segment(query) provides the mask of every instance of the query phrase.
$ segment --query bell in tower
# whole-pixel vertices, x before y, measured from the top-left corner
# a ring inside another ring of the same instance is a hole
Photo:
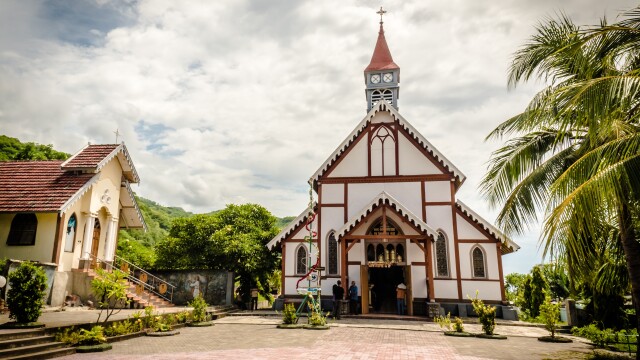
[[[381,8],[377,13],[380,15],[380,27],[376,44],[371,60],[364,72],[366,88],[367,112],[379,101],[383,99],[393,106],[394,108],[398,109],[398,105],[400,73],[400,69],[398,65],[394,63],[385,38],[382,16],[387,12]]]

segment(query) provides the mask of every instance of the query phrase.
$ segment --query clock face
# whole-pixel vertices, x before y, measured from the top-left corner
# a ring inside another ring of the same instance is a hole
[[[370,77],[372,83],[380,83],[381,78],[379,74],[375,74],[371,75],[371,79]]]
[[[384,82],[387,83],[392,81],[393,79],[393,74],[391,73],[385,73],[383,77]]]

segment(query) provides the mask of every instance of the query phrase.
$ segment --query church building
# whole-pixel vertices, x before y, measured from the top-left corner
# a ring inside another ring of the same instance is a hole
[[[499,304],[505,301],[502,256],[518,250],[519,246],[457,198],[456,194],[465,181],[465,175],[441,153],[398,112],[400,68],[394,61],[387,44],[381,19],[377,42],[370,62],[364,71],[368,113],[310,178],[309,182],[317,196],[317,203],[313,203],[268,243],[269,249],[282,252],[282,296],[286,302],[299,302],[310,282],[321,289],[323,299],[330,299],[333,285],[339,280],[346,289],[353,280],[358,287],[361,313],[396,313],[396,286],[406,284],[407,315],[427,315],[427,304],[435,302],[446,309],[456,309],[477,293],[487,303]],[[304,227],[312,213],[316,215],[311,225],[317,234],[313,247],[304,238],[310,234]]]

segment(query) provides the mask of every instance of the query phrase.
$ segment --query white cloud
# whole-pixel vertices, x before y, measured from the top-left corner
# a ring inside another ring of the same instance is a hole
[[[258,202],[279,216],[297,215],[307,204],[306,180],[360,120],[365,112],[363,69],[368,64],[377,34],[377,4],[366,1],[243,1],[101,1],[83,1],[81,7],[53,8],[55,2],[3,1],[0,5],[0,133],[30,141],[52,144],[58,149],[73,153],[87,142],[113,142],[115,128],[120,129],[143,180],[136,192],[157,202],[199,212],[211,211],[233,202]],[[386,34],[394,59],[402,68],[400,112],[469,177],[458,196],[490,221],[496,216],[478,196],[477,187],[495,143],[482,142],[493,126],[523,109],[539,84],[528,84],[508,93],[506,75],[511,54],[524,43],[541,17],[563,10],[578,23],[595,24],[605,12],[610,18],[636,4],[631,1],[526,1],[505,0],[489,2],[461,1],[401,1],[385,3],[389,11],[385,21]],[[515,240],[525,246],[519,253],[505,258],[506,271],[525,271],[538,260],[535,234]]]

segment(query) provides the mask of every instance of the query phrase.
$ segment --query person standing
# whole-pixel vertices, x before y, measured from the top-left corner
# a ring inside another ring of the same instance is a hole
[[[404,315],[406,307],[405,299],[406,297],[406,287],[407,286],[402,283],[401,283],[397,286],[396,290],[397,306],[397,314],[400,315]]]
[[[258,298],[258,289],[257,287],[253,287],[251,290],[251,307],[250,305],[251,311],[256,310],[257,310]]]
[[[358,291],[358,287],[356,285],[355,281],[352,281],[350,286],[348,290],[350,305],[350,313],[354,315],[358,314],[357,313]]]
[[[345,292],[340,280],[338,280],[336,284],[334,284],[332,289],[333,293],[333,318],[337,320],[341,319],[341,302],[344,298],[344,294]]]

